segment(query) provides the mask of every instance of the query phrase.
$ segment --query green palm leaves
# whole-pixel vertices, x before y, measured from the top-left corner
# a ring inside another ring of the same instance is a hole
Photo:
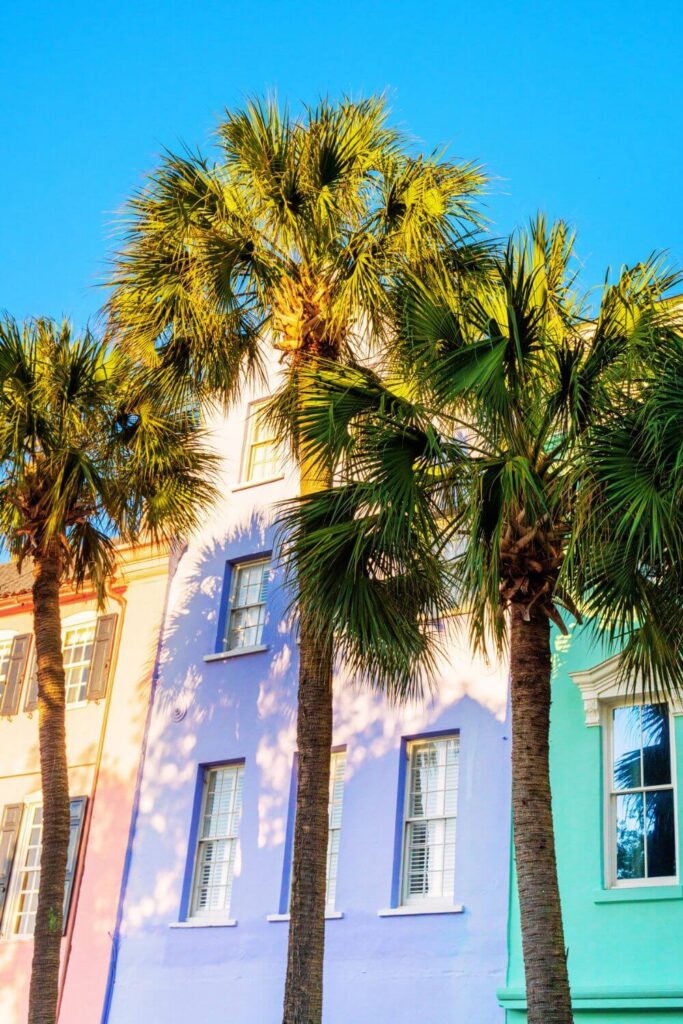
[[[396,336],[381,373],[358,367],[346,371],[328,367],[307,377],[298,424],[310,447],[338,471],[339,487],[313,497],[288,513],[304,586],[315,587],[328,578],[319,627],[343,621],[344,644],[356,664],[370,645],[388,643],[391,623],[367,614],[363,589],[373,581],[380,593],[400,584],[403,609],[409,592],[424,614],[404,636],[404,679],[412,677],[411,656],[428,656],[433,632],[428,615],[452,602],[470,611],[471,639],[478,645],[506,642],[504,610],[512,603],[541,607],[560,628],[582,608],[603,639],[628,641],[626,663],[662,685],[683,684],[679,661],[680,573],[682,547],[680,390],[682,341],[675,313],[662,299],[675,280],[656,260],[623,271],[617,283],[603,289],[597,318],[576,292],[572,271],[572,239],[563,223],[549,229],[541,218],[501,253],[490,257],[486,280],[438,278],[428,285],[408,274],[397,281],[391,295]],[[451,558],[440,557],[447,542]]]
[[[113,535],[127,542],[142,534],[153,537],[189,531],[214,494],[212,479],[215,462],[191,413],[181,413],[164,398],[153,376],[87,332],[75,337],[69,324],[42,320],[19,325],[9,317],[0,322],[0,532],[13,555],[19,559],[47,549],[55,540],[60,546],[67,576],[78,586],[88,576],[101,591],[113,568]]]

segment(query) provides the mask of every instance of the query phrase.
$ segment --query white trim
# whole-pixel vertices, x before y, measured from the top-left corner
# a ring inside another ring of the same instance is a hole
[[[278,450],[278,440],[277,435],[262,441],[256,441],[255,436],[258,425],[259,410],[267,405],[272,396],[268,395],[261,398],[252,400],[247,407],[247,411],[240,464],[240,483],[234,490],[254,485],[271,482],[275,479],[284,479],[284,474],[261,479],[255,479],[248,474],[253,471],[252,458],[252,450],[256,447],[270,445],[274,453],[274,469],[281,465],[281,456]]]
[[[462,913],[466,910],[463,904],[449,904],[433,906],[427,906],[415,904],[392,908],[388,908],[377,911],[377,917],[415,916],[449,914],[457,914]]]
[[[62,632],[62,637],[65,630],[73,628],[78,626],[97,622],[98,615],[97,611],[84,611],[86,612],[75,613],[61,620]]]
[[[613,726],[612,713],[615,708],[637,706],[648,701],[635,696],[622,694],[619,698],[607,697],[599,701],[598,718],[602,726],[603,798],[603,830],[604,880],[605,891],[612,892],[666,886],[679,885],[679,876],[655,876],[638,879],[617,879],[616,823],[614,798],[617,793],[613,788]],[[674,815],[674,851],[677,868],[679,863],[678,813],[675,734],[672,704],[668,702],[671,781],[670,785],[650,787],[638,787],[638,791],[666,790],[672,792]]]
[[[249,647],[237,648],[227,650],[203,656],[203,661],[208,663],[225,660],[239,656],[264,652],[269,650],[269,645],[262,644]]]
[[[8,629],[2,629],[0,632],[0,643],[10,640],[10,641],[14,639],[18,634],[18,630]]]
[[[570,673],[570,677],[580,691],[583,699],[586,726],[591,727],[601,725],[601,705],[605,702],[635,704],[647,702],[644,685],[640,678],[626,683],[620,675],[620,655],[618,654],[589,669]],[[683,693],[672,695],[667,702],[673,715],[683,715]]]
[[[256,487],[282,481],[285,479],[285,474],[278,475],[258,480],[245,482],[235,486],[232,489],[232,493],[236,493]]]
[[[236,927],[238,924],[238,920],[227,918],[225,919],[209,920],[195,919],[191,919],[181,922],[173,922],[168,925],[170,929],[203,928]]]

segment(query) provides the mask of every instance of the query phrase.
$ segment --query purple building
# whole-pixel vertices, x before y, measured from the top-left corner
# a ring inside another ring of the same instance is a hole
[[[256,401],[216,424],[217,441],[225,453],[224,501],[182,558],[172,584],[113,951],[103,1024],[174,1024],[178,1022],[269,1024],[280,1018],[285,974],[289,880],[296,782],[295,715],[297,648],[287,615],[288,597],[272,561],[272,504],[295,492],[296,478],[280,466],[272,437],[259,421]],[[337,679],[328,861],[328,921],[326,931],[325,1024],[432,1021],[490,1024],[504,1020],[495,995],[505,978],[510,841],[509,758],[506,672],[473,659],[464,641],[453,648],[430,706],[396,708],[344,678]]]

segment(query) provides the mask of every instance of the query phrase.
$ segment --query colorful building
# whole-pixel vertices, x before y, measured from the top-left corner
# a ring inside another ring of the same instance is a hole
[[[295,492],[296,480],[283,468],[255,401],[216,426],[218,443],[226,455],[222,503],[185,553],[172,582],[139,801],[114,950],[103,1024],[191,1021],[255,1024],[278,1021],[281,1010],[286,958],[289,884],[296,777],[295,701],[297,677],[297,647],[281,573],[273,558],[273,504]],[[509,738],[506,671],[474,661],[463,642],[441,674],[432,703],[398,710],[341,676],[336,681],[328,862],[325,988],[325,1024],[446,1020],[461,1024],[495,1024],[505,1017],[496,999],[506,965],[509,856]]]
[[[570,640],[556,638],[551,729],[551,766],[558,866],[573,1003],[577,1024],[672,1024],[683,1021],[683,889],[680,871],[679,830],[683,778],[683,701],[679,698],[666,703],[652,703],[637,680],[621,685],[616,658],[603,659],[585,629],[576,628]],[[508,1013],[508,1024],[521,1024],[526,1020],[523,963],[514,877],[511,884],[510,953],[507,983],[499,995]]]
[[[77,594],[63,587],[61,602],[67,693],[66,729],[71,801],[71,837],[65,896],[65,930],[62,951],[59,1024],[93,1024],[100,1020],[107,980],[123,868],[154,665],[167,590],[169,553],[141,547],[120,549],[117,573],[103,608],[98,610],[93,593]],[[42,816],[39,765],[30,565],[19,575],[14,564],[0,566],[0,1021],[4,1024],[24,1024],[26,1019],[38,882]]]

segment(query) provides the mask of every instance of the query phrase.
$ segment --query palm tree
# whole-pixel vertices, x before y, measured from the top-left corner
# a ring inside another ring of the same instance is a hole
[[[530,1024],[570,1024],[572,1014],[555,854],[548,755],[551,694],[551,624],[566,632],[565,616],[584,617],[597,636],[623,650],[623,674],[640,673],[653,693],[683,685],[683,501],[683,444],[680,431],[683,340],[674,307],[659,300],[676,281],[654,259],[622,271],[616,285],[604,285],[596,317],[576,292],[571,267],[573,240],[562,222],[548,229],[541,217],[497,257],[488,286],[464,296],[448,277],[429,287],[412,276],[398,283],[394,296],[394,333],[384,375],[361,367],[322,367],[301,382],[298,430],[312,457],[337,474],[335,487],[298,502],[282,514],[303,595],[316,594],[316,627],[334,637],[338,650],[360,667],[368,650],[398,643],[367,591],[391,593],[413,578],[417,562],[423,574],[423,619],[403,638],[402,659],[438,652],[454,601],[466,610],[473,647],[509,654],[512,716],[512,793],[514,841]]]
[[[249,103],[244,110],[228,113],[218,129],[218,159],[212,163],[198,155],[168,156],[132,202],[126,243],[115,264],[110,312],[114,334],[173,375],[179,395],[187,388],[229,401],[238,394],[246,375],[261,370],[265,351],[276,349],[283,364],[282,384],[276,400],[279,421],[298,462],[302,495],[330,483],[312,463],[292,424],[297,410],[299,372],[323,359],[343,364],[357,356],[364,342],[382,335],[388,313],[387,283],[400,267],[424,268],[437,263],[446,244],[467,269],[478,264],[477,246],[454,244],[479,223],[472,205],[484,182],[480,171],[469,165],[456,165],[436,157],[409,156],[402,136],[390,126],[382,99],[361,101],[324,102],[295,118],[271,101]],[[306,603],[299,605],[298,794],[293,859],[289,947],[284,1012],[285,1024],[313,1024],[321,1019],[329,767],[332,732],[332,645],[314,629]]]
[[[75,337],[69,324],[40,319],[20,325],[6,316],[0,322],[0,537],[18,563],[29,557],[33,566],[33,615],[37,662],[39,741],[43,803],[43,838],[29,1005],[29,1024],[55,1024],[70,816],[65,735],[65,678],[61,645],[60,586],[67,581],[78,590],[87,580],[101,600],[115,566],[114,534],[131,543],[141,532],[153,538],[189,529],[214,494],[210,478],[214,464],[192,417],[164,407],[163,399],[129,362],[87,332]]]

